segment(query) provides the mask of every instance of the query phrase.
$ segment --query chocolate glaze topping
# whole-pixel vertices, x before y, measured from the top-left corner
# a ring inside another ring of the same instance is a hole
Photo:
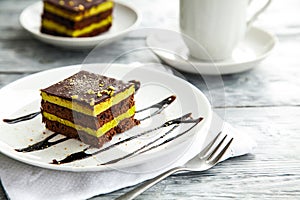
[[[66,11],[74,13],[80,13],[85,11],[86,10],[91,8],[92,7],[107,1],[108,0],[44,0],[44,2],[46,2]]]
[[[91,107],[90,103],[93,102],[96,104],[102,102],[111,97],[111,93],[116,94],[124,91],[134,84],[132,83],[127,83],[117,79],[111,78],[97,74],[92,73],[85,71],[81,71],[47,88],[40,90],[48,94],[59,97],[64,99],[71,100],[84,104]]]

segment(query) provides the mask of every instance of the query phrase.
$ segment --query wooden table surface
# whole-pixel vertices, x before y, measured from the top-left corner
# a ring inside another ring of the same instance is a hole
[[[176,175],[173,175],[142,194],[138,199],[242,199],[300,199],[300,66],[300,0],[274,0],[266,12],[260,16],[255,25],[273,32],[278,38],[279,42],[271,55],[252,70],[243,73],[222,76],[225,88],[211,87],[210,92],[217,94],[212,104],[215,111],[225,111],[225,120],[241,130],[248,131],[256,140],[258,145],[253,154],[235,158],[225,161],[207,172]],[[57,48],[37,41],[21,27],[18,21],[19,15],[24,8],[36,1],[33,0],[0,0],[0,88],[20,78],[36,72],[63,66],[83,63],[90,50],[73,51]],[[151,1],[143,0],[129,0],[144,14],[140,28],[174,28],[178,21],[178,1],[172,0],[155,0]],[[129,35],[101,51],[102,58],[106,58],[117,53],[145,45],[146,34]],[[207,93],[203,83],[197,75],[182,73],[186,79]],[[91,199],[112,199],[122,194],[132,188],[126,188],[109,194],[98,196]],[[145,62],[159,61],[154,54],[145,51],[138,61]],[[225,91],[225,101],[219,100],[218,93],[223,90]],[[0,199],[5,198],[2,190]],[[132,61],[137,58],[131,58],[125,62]]]

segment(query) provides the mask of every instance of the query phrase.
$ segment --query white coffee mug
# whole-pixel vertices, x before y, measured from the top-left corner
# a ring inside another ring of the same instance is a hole
[[[251,0],[180,0],[180,29],[183,34],[183,39],[189,50],[191,56],[198,59],[205,60],[222,60],[230,57],[234,49],[243,38],[245,35],[247,29],[256,18],[261,13],[266,9],[272,0],[268,0],[264,6],[260,9],[247,21],[247,11]]]

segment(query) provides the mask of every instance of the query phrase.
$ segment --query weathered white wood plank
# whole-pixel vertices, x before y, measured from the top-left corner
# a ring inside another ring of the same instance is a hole
[[[0,88],[14,81],[23,77],[27,76],[29,74],[0,74]]]
[[[226,161],[206,172],[176,175],[168,178],[144,193],[137,199],[151,199],[155,198],[164,200],[171,199],[243,199],[247,198],[254,199],[281,199],[285,198],[292,199],[298,199],[300,195],[299,183],[300,185],[300,170],[299,166],[300,160],[300,145],[299,147],[300,135],[298,134],[300,127],[298,121],[300,117],[300,107],[279,107],[277,108],[240,108],[226,109],[227,113],[226,120],[237,127],[242,131],[248,131],[255,139],[258,145],[253,154],[235,158]],[[109,199],[114,198],[130,189],[124,189],[107,195],[103,195],[93,199]],[[241,113],[247,113],[247,115],[241,115]]]
[[[141,47],[145,47],[145,43],[144,39],[136,39],[134,40],[127,38],[100,49],[96,57],[89,57],[90,50],[80,50],[58,49],[52,46],[44,44],[34,39],[28,40],[21,40],[17,41],[11,40],[5,40],[0,43],[0,49],[4,49],[0,53],[0,72],[34,72],[52,68],[55,67],[66,66],[76,64],[96,62],[100,63],[107,62],[111,62],[125,52],[130,53],[122,57],[122,62],[131,62],[136,61],[151,62],[155,57],[151,54],[148,58],[147,55],[136,57],[136,53],[145,53],[145,51],[135,51],[133,56],[129,51]]]

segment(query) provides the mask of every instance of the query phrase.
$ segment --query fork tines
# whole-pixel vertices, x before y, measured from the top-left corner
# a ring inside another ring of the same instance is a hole
[[[214,139],[201,151],[199,155],[200,159],[204,159],[206,160],[212,164],[217,163],[222,157],[225,153],[226,151],[229,147],[233,140],[233,138],[230,139],[226,144],[224,148],[220,148],[225,144],[223,144],[225,141],[227,137],[227,134],[219,141],[217,145],[215,145],[219,139],[219,138],[222,134],[222,131],[220,131]],[[212,147],[215,146],[214,148]],[[217,153],[218,151],[218,155]]]

